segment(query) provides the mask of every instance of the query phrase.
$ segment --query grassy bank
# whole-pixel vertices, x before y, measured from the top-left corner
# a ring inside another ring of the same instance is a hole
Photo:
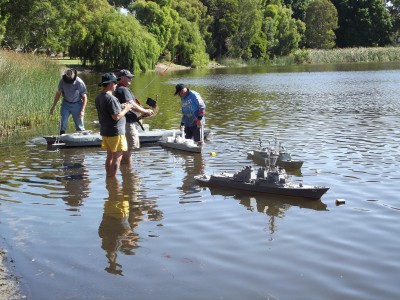
[[[0,85],[0,104],[2,108],[0,111],[0,136],[8,136],[19,130],[23,129],[46,122],[50,117],[54,118],[59,118],[58,114],[50,116],[49,112],[60,77],[60,72],[61,66],[46,58],[41,57],[28,54],[24,54],[0,50],[0,76],[1,80]]]

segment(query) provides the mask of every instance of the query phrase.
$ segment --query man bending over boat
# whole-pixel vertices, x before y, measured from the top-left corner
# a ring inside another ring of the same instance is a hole
[[[84,115],[85,109],[87,102],[87,90],[85,84],[82,79],[77,76],[77,71],[74,69],[67,69],[59,82],[57,91],[54,97],[54,101],[52,106],[50,110],[50,114],[53,115],[56,106],[62,94],[63,97],[60,113],[61,115],[60,134],[64,134],[67,128],[69,115],[72,115],[75,125],[76,131],[81,131],[85,130],[84,125]]]
[[[117,83],[117,77],[112,73],[107,73],[102,76],[102,82],[98,84],[102,87],[102,92],[96,97],[95,102],[100,125],[100,133],[102,137],[102,148],[108,151],[105,165],[107,177],[115,177],[120,165],[123,151],[127,151],[127,143],[125,135],[125,114],[131,110],[133,104],[127,103],[121,105],[118,100],[113,94],[115,91]]]
[[[184,86],[184,84],[176,84],[176,90],[174,95],[178,95],[181,99],[181,108],[182,112],[181,127],[184,126],[185,138],[187,139],[191,139],[193,138],[195,142],[203,142],[202,131],[204,127],[205,121],[204,116],[206,107],[204,102],[202,98],[198,92],[189,89]]]

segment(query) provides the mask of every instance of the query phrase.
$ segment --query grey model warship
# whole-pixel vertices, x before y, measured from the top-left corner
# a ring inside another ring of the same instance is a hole
[[[240,171],[233,174],[224,172],[211,175],[198,175],[194,178],[200,183],[208,185],[244,190],[254,192],[258,192],[283,195],[287,196],[300,197],[315,199],[320,199],[329,189],[328,187],[313,185],[305,185],[301,183],[295,184],[291,182],[290,178],[282,167],[276,166],[276,155],[270,158],[266,167],[261,167],[255,172],[251,166],[246,166]]]
[[[247,152],[247,155],[251,158],[255,160],[267,160],[273,155],[277,155],[277,160],[276,165],[282,167],[286,169],[299,169],[303,166],[303,161],[299,160],[292,160],[291,154],[287,152],[287,151],[283,145],[275,139],[275,143],[274,146],[263,147],[262,144],[261,139],[259,139],[260,145],[257,149],[253,150]]]

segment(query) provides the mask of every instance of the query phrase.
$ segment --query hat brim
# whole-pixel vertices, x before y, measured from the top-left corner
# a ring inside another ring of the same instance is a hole
[[[117,81],[113,80],[108,80],[110,81],[105,81],[98,84],[99,87],[100,85],[100,87],[106,84],[113,83],[117,84]]]
[[[123,76],[127,77],[131,79],[132,78],[136,76],[132,74],[130,75],[120,75],[117,79],[119,82]]]

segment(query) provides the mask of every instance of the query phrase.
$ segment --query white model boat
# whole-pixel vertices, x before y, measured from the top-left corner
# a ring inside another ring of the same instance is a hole
[[[180,135],[176,135],[174,131],[173,136],[169,136],[159,141],[159,144],[164,147],[176,149],[184,151],[200,153],[202,150],[202,146],[197,144],[194,140],[184,138],[184,134],[182,131]]]

